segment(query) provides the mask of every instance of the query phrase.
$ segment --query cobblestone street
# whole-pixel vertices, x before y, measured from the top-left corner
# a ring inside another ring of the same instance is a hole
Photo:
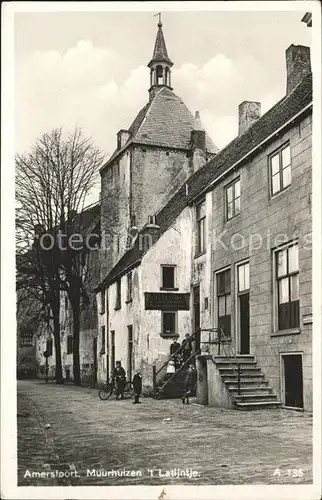
[[[18,381],[18,485],[82,485],[179,484],[300,484],[312,482],[312,417],[308,414],[280,409],[262,411],[246,412],[205,407],[194,404],[185,407],[180,400],[169,400],[159,401],[143,397],[141,405],[132,405],[132,400],[100,402],[96,389],[70,386],[58,386],[52,383],[46,384],[42,381]],[[78,477],[62,478],[31,478],[25,473],[55,471],[72,470]],[[94,470],[99,471],[124,470],[141,471],[142,475],[121,477],[97,477],[86,472]],[[159,477],[159,468],[164,475],[166,470],[191,468],[199,475],[191,478]],[[290,477],[288,469],[302,471],[302,477]],[[153,478],[147,469],[155,469]]]

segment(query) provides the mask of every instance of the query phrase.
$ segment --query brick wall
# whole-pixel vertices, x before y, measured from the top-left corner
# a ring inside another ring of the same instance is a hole
[[[190,159],[185,151],[160,149],[153,147],[137,147],[133,153],[131,181],[132,183],[132,212],[135,216],[138,227],[142,227],[147,221],[148,216],[156,213],[165,204],[184,182],[193,172]]]

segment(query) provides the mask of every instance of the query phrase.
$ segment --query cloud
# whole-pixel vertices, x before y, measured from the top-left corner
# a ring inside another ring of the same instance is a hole
[[[119,129],[128,127],[140,108],[148,101],[149,71],[144,65],[129,70],[124,79],[124,68],[128,67],[115,51],[107,47],[94,46],[91,41],[82,40],[62,54],[57,51],[36,52],[19,61],[16,68],[16,142],[18,152],[25,151],[37,137],[59,125],[68,130],[78,124],[83,128],[85,133],[92,136],[95,142],[110,155],[116,147],[116,134]],[[223,147],[237,134],[237,105],[245,99],[260,100],[264,96],[265,104],[271,105],[279,99],[276,91],[265,79],[265,72],[258,61],[251,56],[232,59],[223,54],[218,54],[200,66],[188,62],[173,70],[172,80],[176,94],[181,97],[192,112],[198,109],[201,113],[203,124],[214,141],[219,147]]]

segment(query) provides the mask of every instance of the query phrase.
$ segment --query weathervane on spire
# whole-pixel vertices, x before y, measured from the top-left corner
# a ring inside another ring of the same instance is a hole
[[[153,16],[156,17],[154,16],[159,16],[159,18],[158,27],[162,27],[161,16],[161,12],[158,13]]]

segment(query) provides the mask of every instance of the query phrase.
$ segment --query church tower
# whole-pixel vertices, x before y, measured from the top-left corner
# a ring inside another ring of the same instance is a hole
[[[115,151],[101,170],[101,228],[108,240],[101,254],[101,262],[102,278],[112,270],[116,273],[118,261],[122,258],[126,258],[128,237],[133,229],[140,230],[156,215],[188,178],[218,151],[201,124],[199,114],[195,117],[172,89],[171,70],[173,63],[169,57],[162,28],[161,19],[159,19],[152,58],[148,64],[150,71],[149,99],[128,128],[122,128],[117,134]]]
[[[171,83],[171,68],[173,64],[168,55],[165,41],[162,29],[161,14],[159,14],[158,30],[157,34],[152,58],[148,65],[150,69],[150,87],[149,91],[150,95],[150,101],[154,96],[156,91],[162,87],[166,87],[172,90]]]

